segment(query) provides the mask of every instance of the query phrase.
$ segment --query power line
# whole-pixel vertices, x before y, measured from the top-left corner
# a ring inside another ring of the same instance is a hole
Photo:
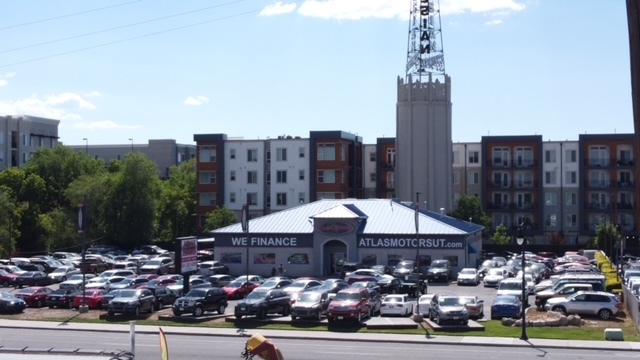
[[[101,30],[91,32],[73,36],[49,41],[33,44],[5,50],[0,50],[0,54],[46,45],[93,35],[140,25],[154,22],[171,18],[199,12],[225,6],[235,4],[246,0],[237,0],[229,2],[194,10],[152,19],[138,22]]]
[[[0,31],[14,28],[26,26],[39,23],[65,18],[83,14],[94,12],[126,5],[142,1],[143,0],[137,0],[128,2],[95,9],[88,10],[74,13],[48,18],[33,21],[19,24],[12,25],[4,27],[0,27]]]
[[[0,65],[0,68],[4,68],[12,66],[24,64],[57,57],[89,50],[103,47],[126,42],[139,39],[175,31],[193,27],[205,24],[242,16],[262,11],[262,8],[217,18],[201,22],[191,24],[169,29],[146,34],[110,42],[100,44],[78,49],[73,50],[36,58],[12,63]]]

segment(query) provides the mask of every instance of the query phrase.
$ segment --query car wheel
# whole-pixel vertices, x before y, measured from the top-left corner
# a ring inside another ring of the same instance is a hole
[[[138,315],[139,317],[140,311],[140,307],[138,306],[137,305],[134,309],[133,315],[137,317]]]
[[[217,310],[218,314],[223,315],[225,312],[226,308],[224,304],[222,304],[218,306]]]
[[[235,314],[236,319],[241,319],[242,317],[243,316],[239,314]]]
[[[155,303],[153,302],[151,302],[149,310],[149,313],[151,313],[155,312]]]
[[[298,318],[294,315],[291,315],[291,320],[294,321]]]
[[[9,287],[9,283],[6,279],[3,283],[3,287]]]
[[[440,325],[441,322],[440,319],[439,315],[438,315],[434,317],[434,322],[439,325]]]
[[[603,320],[607,320],[611,318],[612,316],[613,315],[611,310],[607,309],[602,309],[598,312],[598,316]]]
[[[360,324],[362,321],[362,312],[359,311],[357,317],[357,322]]]
[[[564,307],[560,306],[554,306],[550,309],[553,311],[561,313],[564,315],[566,315],[566,311]]]
[[[199,317],[203,315],[204,312],[202,307],[203,306],[199,305],[194,308],[193,314],[195,317]]]
[[[334,321],[335,320],[331,317],[328,317],[327,320],[329,324],[333,323]]]
[[[480,312],[477,318],[477,319],[481,319],[484,318],[484,312]]]
[[[163,300],[159,300],[158,303],[158,309],[162,309],[164,308],[164,304]]]
[[[282,313],[282,316],[289,316],[290,312],[290,307],[289,305],[285,305]]]
[[[322,314],[321,310],[318,310],[316,314],[316,320],[321,321],[322,319]]]
[[[181,312],[177,311],[173,311],[173,314],[176,316],[181,316],[182,314]]]
[[[258,315],[258,318],[262,319],[266,319],[267,315],[267,310],[268,309],[264,308],[262,309],[261,309]]]
[[[37,300],[36,305],[35,307],[39,308],[43,306],[43,304],[41,300]]]

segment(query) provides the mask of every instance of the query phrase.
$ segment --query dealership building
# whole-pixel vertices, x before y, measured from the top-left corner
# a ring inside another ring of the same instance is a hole
[[[244,274],[248,270],[250,274],[265,275],[270,274],[273,268],[283,264],[288,276],[330,276],[338,273],[340,264],[344,262],[360,262],[363,266],[380,265],[393,265],[402,259],[413,260],[419,257],[422,265],[437,259],[450,259],[454,273],[465,267],[475,267],[482,253],[482,226],[450,217],[444,214],[421,209],[417,211],[412,204],[405,204],[387,199],[326,199],[302,205],[275,213],[249,220],[244,230],[241,223],[218,229],[211,232],[215,240],[215,259],[227,264],[232,274]]]

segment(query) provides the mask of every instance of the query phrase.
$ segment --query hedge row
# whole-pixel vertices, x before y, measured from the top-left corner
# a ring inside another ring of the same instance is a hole
[[[613,293],[620,293],[622,290],[622,285],[621,280],[618,276],[617,269],[615,265],[611,261],[603,252],[598,252],[595,256],[597,268],[602,272],[605,277],[605,291]]]

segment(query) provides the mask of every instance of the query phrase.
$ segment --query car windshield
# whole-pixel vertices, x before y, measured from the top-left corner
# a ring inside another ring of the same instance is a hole
[[[497,296],[494,300],[493,304],[517,304],[518,302],[518,298],[514,296]]]
[[[502,270],[498,269],[491,269],[488,271],[488,275],[498,276],[502,276],[503,273]]]
[[[75,274],[77,275],[73,275],[67,280],[82,280],[83,276],[82,274]]]
[[[279,280],[266,280],[261,286],[261,287],[266,288],[270,288],[278,286]]]
[[[482,263],[481,267],[493,267],[495,266],[495,262],[491,260],[487,260]]]
[[[294,282],[285,289],[301,289],[305,288],[305,286],[309,283],[303,282]]]
[[[413,268],[413,263],[399,263],[396,267],[397,269],[406,270],[412,270]]]
[[[432,295],[430,296],[421,296],[419,299],[419,303],[423,304],[432,302],[431,301],[433,296]]]
[[[474,275],[475,273],[475,269],[464,269],[460,271],[460,274],[469,274]]]
[[[206,291],[193,289],[195,290],[191,290],[187,293],[186,297],[203,297],[206,295]]]
[[[246,281],[234,281],[230,283],[225,287],[232,288],[238,288],[242,286],[245,282]]]
[[[19,291],[18,293],[23,294],[30,294],[35,293],[37,289],[32,287],[33,288],[25,288]]]
[[[298,301],[303,302],[317,302],[320,298],[320,294],[311,292],[304,292],[299,296]]]
[[[67,270],[67,268],[59,268],[55,269],[52,273],[65,273]]]
[[[441,298],[439,302],[441,306],[454,306],[461,305],[462,303],[460,298],[458,297],[443,297],[445,298]]]
[[[358,293],[338,293],[334,298],[334,300],[339,301],[358,301],[360,297]]]
[[[476,298],[472,296],[464,296],[460,298],[460,303],[465,304],[475,304],[476,302]]]
[[[118,297],[136,297],[137,295],[137,290],[133,290],[134,289],[130,290],[122,290],[118,295]]]
[[[403,296],[400,296],[388,295],[384,298],[384,302],[388,303],[389,302],[403,302]]]
[[[11,294],[7,292],[0,292],[0,298],[2,298],[11,299],[15,297]]]
[[[148,261],[145,265],[146,266],[148,265],[153,266],[157,266],[161,264],[161,261],[159,260],[152,260]]]
[[[520,282],[506,282],[502,281],[500,285],[499,290],[521,290],[522,288],[522,283]]]
[[[22,274],[21,277],[32,277],[36,274],[33,272],[26,272]]]
[[[446,268],[446,263],[444,262],[436,262],[438,261],[431,263],[431,268]]]
[[[248,300],[262,300],[266,298],[267,292],[263,291],[258,292],[254,291],[255,292],[251,292],[246,298]]]

